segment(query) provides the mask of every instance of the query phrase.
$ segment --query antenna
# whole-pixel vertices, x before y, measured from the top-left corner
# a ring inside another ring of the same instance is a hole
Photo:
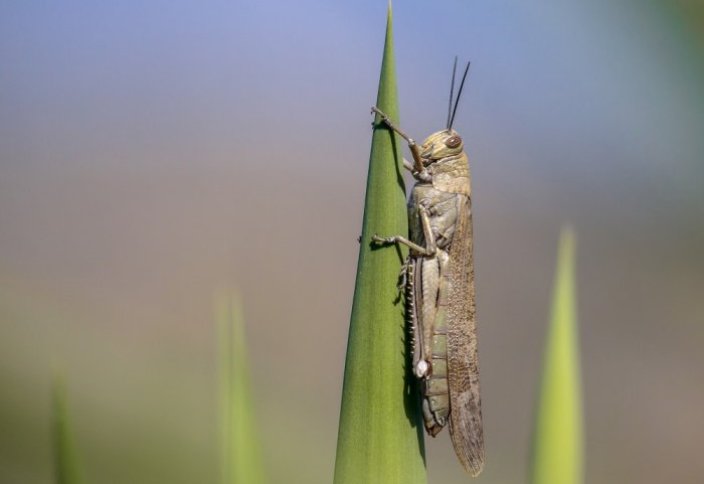
[[[448,131],[450,130],[450,126],[452,106],[454,92],[454,88],[456,73],[457,62],[458,58],[455,56],[452,74],[451,86],[449,100],[447,119],[446,126]]]
[[[448,126],[448,130],[451,129],[455,116],[460,98],[465,82],[470,64],[469,60],[465,69],[458,93],[455,103],[451,118]]]

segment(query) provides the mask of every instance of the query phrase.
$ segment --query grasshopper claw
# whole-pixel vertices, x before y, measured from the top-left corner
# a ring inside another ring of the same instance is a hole
[[[382,237],[375,233],[372,237],[372,242],[379,245],[383,245],[388,244],[393,242],[392,238],[388,238]]]

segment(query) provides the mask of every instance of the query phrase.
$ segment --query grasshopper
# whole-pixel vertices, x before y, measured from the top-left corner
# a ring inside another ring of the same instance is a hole
[[[457,58],[453,70],[446,129],[432,134],[419,146],[376,107],[371,108],[382,123],[406,140],[414,161],[403,160],[404,165],[412,174],[416,181],[409,200],[409,238],[399,235],[387,237],[373,236],[372,243],[376,245],[401,244],[408,246],[410,253],[402,271],[402,286],[405,290],[407,315],[412,337],[413,373],[420,380],[421,406],[426,431],[434,438],[447,423],[454,449],[464,468],[474,477],[482,471],[484,460],[484,442],[480,400],[476,327],[470,173],[462,139],[452,126],[469,67],[468,62],[453,106],[453,99]]]

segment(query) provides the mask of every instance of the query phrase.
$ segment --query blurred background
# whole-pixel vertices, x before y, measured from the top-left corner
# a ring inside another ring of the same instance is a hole
[[[1,2],[0,14],[0,483],[51,483],[49,421],[51,368],[60,367],[66,373],[74,432],[90,483],[215,483],[218,461],[216,350],[213,301],[222,288],[239,288],[244,302],[257,413],[270,482],[327,483],[332,481],[343,368],[371,135],[369,108],[376,98],[387,2],[268,1],[240,0],[233,2]],[[531,428],[560,226],[569,222],[577,232],[579,313],[586,420],[587,482],[654,483],[700,483],[704,475],[704,350],[704,3],[699,1],[597,0],[592,2],[450,1],[435,3],[397,0],[393,8],[401,126],[418,139],[444,126],[452,57],[473,61],[455,125],[467,143],[473,176],[481,363],[488,464],[478,483],[526,482]],[[467,483],[445,433],[427,441],[430,483]]]

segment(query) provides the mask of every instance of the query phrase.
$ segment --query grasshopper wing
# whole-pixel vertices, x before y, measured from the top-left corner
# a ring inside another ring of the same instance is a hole
[[[475,297],[471,201],[468,195],[457,194],[458,211],[457,224],[450,251],[450,278],[451,286],[448,298],[448,381],[450,400],[450,416],[449,425],[451,437],[456,454],[467,471],[474,476],[478,475],[482,470],[484,462],[484,445],[479,384],[479,372],[475,312]]]

